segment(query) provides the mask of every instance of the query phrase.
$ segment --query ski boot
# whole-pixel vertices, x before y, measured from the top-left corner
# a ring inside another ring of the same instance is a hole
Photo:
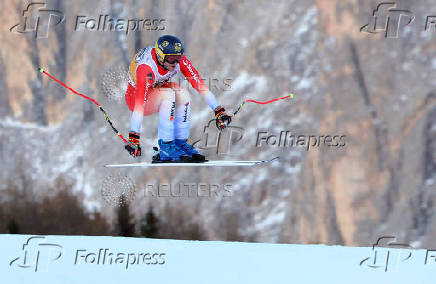
[[[170,163],[187,162],[191,162],[192,159],[179,147],[176,145],[174,141],[166,142],[162,141],[164,140],[158,139],[159,150],[156,146],[152,148],[154,149],[156,154],[154,155],[152,159],[152,163]]]
[[[175,142],[176,146],[180,147],[180,149],[184,151],[184,153],[192,159],[191,163],[192,162],[205,162],[207,161],[204,155],[200,154],[197,149],[196,149],[191,145],[188,142],[187,144],[187,139],[176,139]]]

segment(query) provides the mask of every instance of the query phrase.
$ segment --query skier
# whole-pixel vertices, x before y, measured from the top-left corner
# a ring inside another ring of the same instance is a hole
[[[187,90],[175,82],[168,81],[179,72],[183,74],[192,86],[198,91],[215,114],[216,124],[220,131],[231,123],[231,118],[217,101],[214,94],[209,90],[188,58],[184,54],[184,46],[180,39],[171,35],[163,35],[157,40],[154,46],[145,47],[136,54],[129,67],[129,82],[125,97],[126,104],[132,113],[130,121],[129,143],[124,148],[134,157],[141,156],[140,137],[143,117],[159,112],[158,133],[159,157],[161,162],[172,162],[187,161],[200,162],[205,161],[205,156],[201,154],[191,145],[186,141],[189,137],[191,109],[190,95]]]

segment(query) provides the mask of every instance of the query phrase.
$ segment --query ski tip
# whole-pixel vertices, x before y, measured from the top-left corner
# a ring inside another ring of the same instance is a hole
[[[279,156],[277,156],[269,160],[265,161],[266,162],[272,162],[276,160],[279,160]]]
[[[289,96],[291,99],[294,98],[294,94],[292,92]]]
[[[271,159],[265,160],[263,160],[256,162],[255,166],[256,165],[264,164],[266,163],[270,163],[276,160],[279,160],[279,156],[277,156]]]

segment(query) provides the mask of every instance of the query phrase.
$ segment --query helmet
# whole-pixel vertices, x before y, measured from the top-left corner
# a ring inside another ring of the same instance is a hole
[[[157,41],[156,40],[155,48],[158,61],[159,61],[162,65],[165,60],[166,55],[183,55],[184,51],[184,49],[182,41],[176,37],[171,35],[165,35],[160,37],[159,37]]]

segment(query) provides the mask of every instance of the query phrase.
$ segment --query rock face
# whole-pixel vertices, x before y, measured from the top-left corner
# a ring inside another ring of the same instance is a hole
[[[280,155],[280,161],[265,167],[232,170],[220,168],[143,170],[124,172],[136,181],[137,197],[132,205],[140,216],[151,201],[159,208],[184,205],[187,216],[201,222],[210,239],[227,239],[237,234],[246,240],[274,242],[370,245],[380,236],[393,235],[416,246],[430,247],[435,236],[436,142],[436,101],[434,77],[436,72],[435,28],[426,24],[432,1],[396,1],[397,8],[409,11],[399,22],[395,13],[382,6],[376,14],[389,13],[399,32],[365,32],[370,28],[359,29],[370,22],[377,3],[332,0],[328,1],[212,1],[113,1],[84,2],[47,1],[47,9],[61,11],[65,18],[61,24],[50,24],[47,38],[37,38],[33,32],[23,33],[1,29],[0,34],[2,45],[0,61],[0,134],[2,169],[0,175],[1,185],[12,179],[18,183],[24,179],[32,183],[35,195],[44,191],[44,184],[53,182],[59,175],[66,176],[87,194],[90,206],[98,206],[111,217],[112,209],[103,202],[99,192],[102,180],[114,172],[101,168],[106,163],[131,161],[117,138],[91,103],[68,92],[35,71],[39,65],[80,92],[97,98],[121,132],[127,133],[130,114],[122,101],[111,100],[107,95],[108,73],[126,69],[130,58],[143,46],[152,44],[160,34],[175,34],[184,39],[186,54],[207,80],[218,79],[218,86],[213,90],[221,103],[231,110],[245,97],[265,100],[294,93],[294,99],[267,105],[246,104],[233,122],[235,137],[227,130],[228,151],[221,153],[215,148],[204,149],[210,159],[265,159]],[[91,31],[92,25],[81,25],[75,30],[78,19],[98,19],[100,14],[116,19],[160,19],[158,30],[114,31]],[[213,138],[219,134],[206,126],[212,115],[200,97],[192,91],[193,114],[191,141],[205,140],[205,128]],[[203,185],[209,193],[186,197],[151,197],[147,187],[162,185],[179,186],[183,183],[194,183],[197,189]],[[283,130],[307,138],[302,144],[281,146],[263,141],[256,147],[261,131],[278,136]],[[155,116],[144,119],[142,141],[145,151],[144,161],[151,159],[151,146],[155,144],[157,120]],[[10,27],[20,22],[25,3],[7,0],[0,14]],[[226,184],[231,186],[231,196],[210,193],[211,183],[222,189]],[[340,146],[329,146],[329,136],[343,136]],[[307,148],[307,139],[311,134],[319,144]],[[225,78],[230,78],[230,88],[225,88]],[[116,96],[123,98],[121,86]]]

